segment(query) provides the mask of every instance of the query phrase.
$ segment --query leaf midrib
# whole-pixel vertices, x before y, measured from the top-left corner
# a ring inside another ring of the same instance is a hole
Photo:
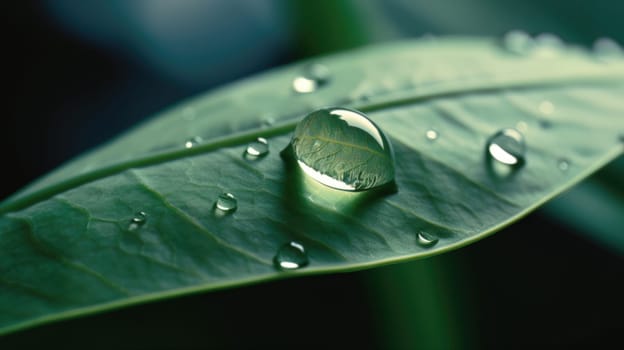
[[[220,148],[237,146],[254,140],[258,137],[269,137],[281,135],[292,131],[298,123],[298,119],[285,122],[272,127],[252,130],[228,135],[220,138],[216,138],[211,142],[202,143],[191,148],[178,149],[144,156],[114,164],[72,177],[12,200],[6,200],[0,204],[0,214],[21,210],[72,188],[116,174],[132,168],[144,167],[212,151]],[[486,86],[453,89],[446,91],[431,92],[413,96],[393,98],[383,102],[350,106],[363,112],[372,112],[384,109],[394,108],[415,103],[467,94],[473,94],[493,92],[503,90],[517,90],[546,88],[559,86],[602,85],[613,83],[617,84],[623,81],[619,75],[613,74],[608,76],[594,77],[552,78],[537,82],[533,81],[508,82],[498,81]]]

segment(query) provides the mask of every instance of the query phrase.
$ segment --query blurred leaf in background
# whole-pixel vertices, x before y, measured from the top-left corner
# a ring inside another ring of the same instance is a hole
[[[0,339],[3,348],[41,347],[50,343],[68,348],[83,348],[86,340],[96,339],[93,348],[206,348],[244,348],[305,343],[366,348],[511,348],[538,344],[564,348],[599,347],[618,340],[624,326],[620,320],[624,310],[622,277],[624,176],[621,158],[535,215],[475,245],[439,257],[364,272],[280,282],[183,298],[37,328]],[[5,43],[11,90],[8,115],[0,139],[8,156],[2,198],[66,160],[106,140],[149,115],[177,101],[232,80],[305,57],[370,43],[426,35],[468,34],[499,36],[511,29],[523,29],[534,34],[550,31],[575,44],[590,47],[596,38],[605,36],[624,42],[624,27],[620,26],[624,3],[609,0],[571,1],[415,0],[357,1],[164,1],[103,1],[86,4],[60,0],[37,3],[23,2],[2,5],[10,42]]]

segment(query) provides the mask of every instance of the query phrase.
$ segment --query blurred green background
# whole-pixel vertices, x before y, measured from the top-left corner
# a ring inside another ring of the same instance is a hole
[[[395,349],[501,349],[543,345],[553,348],[605,348],[618,342],[624,329],[624,263],[624,184],[623,157],[574,190],[498,234],[463,249],[437,257],[360,272],[281,281],[179,298],[39,327],[0,338],[0,349],[58,347],[66,349],[195,349],[293,347],[308,344],[324,348]],[[577,1],[437,0],[335,1],[238,0],[222,1],[117,0],[82,2],[67,0],[2,3],[6,40],[3,44],[10,91],[0,141],[7,155],[0,192],[1,199],[63,162],[103,142],[172,103],[257,72],[312,56],[379,42],[435,35],[483,35],[499,37],[513,28],[535,34],[551,31],[570,43],[590,48],[595,38],[608,37],[624,42],[624,3],[611,0]]]

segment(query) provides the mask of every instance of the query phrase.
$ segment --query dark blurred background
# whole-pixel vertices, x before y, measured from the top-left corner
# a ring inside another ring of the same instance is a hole
[[[522,29],[534,34],[551,31],[571,43],[590,46],[597,37],[609,37],[624,42],[624,3],[611,0],[565,1],[436,0],[336,1],[234,0],[226,1],[177,0],[48,1],[3,3],[3,55],[6,74],[6,110],[0,130],[0,143],[8,158],[4,161],[0,199],[4,199],[27,183],[175,102],[251,74],[306,57],[373,43],[425,35],[477,35],[500,36],[512,29]],[[613,231],[624,231],[622,226],[570,224],[565,218],[585,209],[572,194],[491,237],[466,248],[434,258],[361,272],[282,281],[180,298],[34,328],[1,338],[0,349],[58,347],[67,349],[100,348],[164,349],[292,347],[307,343],[325,347],[351,347],[363,349],[414,348],[493,349],[546,345],[552,348],[610,348],[609,344],[617,344],[624,329],[624,300],[622,247],[613,246]],[[595,182],[614,177],[614,169],[607,169],[591,179]],[[604,228],[612,239],[595,234]],[[620,196],[615,207],[620,208],[624,199]]]

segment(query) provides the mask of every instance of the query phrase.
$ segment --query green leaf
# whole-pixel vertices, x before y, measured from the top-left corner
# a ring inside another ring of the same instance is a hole
[[[522,56],[508,53],[495,41],[457,38],[437,41],[405,42],[366,48],[314,60],[329,67],[332,79],[313,93],[295,94],[290,84],[307,62],[276,70],[181,104],[54,171],[0,204],[0,334],[42,323],[156,299],[286,277],[353,270],[438,254],[477,241],[519,218],[603,166],[622,152],[624,64],[620,61],[603,62],[582,51],[563,48],[548,55]],[[312,182],[280,157],[298,121],[311,110],[332,105],[363,110],[386,134],[394,146],[397,193],[341,192]],[[502,177],[487,159],[485,147],[489,137],[506,126],[522,129],[527,145],[524,164]],[[304,246],[310,265],[288,273],[275,268],[272,260],[278,248],[293,240]],[[243,155],[247,143],[261,136],[268,139],[270,151],[266,157],[246,159]],[[237,197],[238,209],[226,215],[214,211],[215,200],[226,191]],[[434,246],[418,246],[417,235],[423,231],[440,239]],[[527,239],[539,240],[538,233],[528,233]]]

